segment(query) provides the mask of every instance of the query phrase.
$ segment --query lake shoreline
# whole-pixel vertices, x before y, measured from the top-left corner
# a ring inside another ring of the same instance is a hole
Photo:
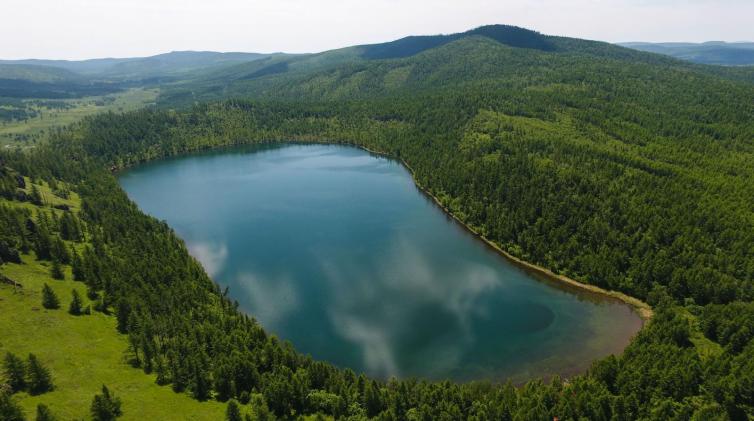
[[[404,159],[395,157],[390,154],[373,150],[362,145],[352,144],[352,145],[372,154],[396,160],[402,164],[410,173],[416,187],[429,198],[448,216],[470,233],[516,266],[535,273],[551,281],[567,285],[584,291],[619,300],[633,309],[640,318],[643,325],[653,317],[653,311],[650,305],[636,298],[618,291],[609,290],[593,285],[584,283],[563,275],[557,274],[542,266],[526,261],[511,254],[495,242],[482,234],[459,218],[422,184],[418,180],[413,169]]]
[[[419,182],[412,167],[402,158],[393,156],[392,154],[371,149],[363,145],[347,141],[328,141],[310,138],[293,138],[288,140],[273,140],[267,141],[224,145],[217,147],[201,148],[188,152],[188,154],[196,152],[246,145],[273,143],[291,143],[353,146],[374,155],[395,160],[407,169],[417,189],[421,192],[442,210],[444,214],[452,219],[469,233],[480,240],[508,261],[520,268],[536,274],[554,283],[574,288],[586,292],[617,300],[627,305],[634,310],[641,320],[643,325],[653,317],[653,311],[650,305],[639,299],[618,291],[609,290],[593,285],[580,282],[567,276],[555,273],[549,269],[514,256],[492,240],[488,238],[459,218],[449,209],[432,193]],[[109,168],[112,173],[117,173],[144,162],[133,165],[113,166]]]

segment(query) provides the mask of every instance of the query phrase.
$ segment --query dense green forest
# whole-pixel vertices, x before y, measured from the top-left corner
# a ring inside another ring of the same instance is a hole
[[[252,419],[294,418],[302,414],[325,414],[336,418],[525,420],[578,419],[606,420],[641,419],[747,420],[754,416],[754,208],[754,84],[731,74],[601,44],[557,38],[516,47],[475,33],[408,57],[379,59],[298,73],[295,64],[240,82],[250,99],[204,103],[181,109],[152,109],[92,117],[54,136],[49,143],[27,152],[2,151],[1,195],[11,201],[36,201],[34,195],[19,194],[19,175],[71,186],[82,199],[81,212],[65,221],[2,208],[2,259],[11,261],[25,252],[72,267],[75,279],[84,283],[97,304],[93,310],[112,313],[120,333],[129,336],[131,362],[148,373],[156,373],[158,382],[200,400],[232,400],[229,409],[250,403]],[[431,382],[412,379],[379,381],[306,357],[268,333],[211,281],[168,225],[143,214],[120,189],[112,171],[151,160],[203,149],[245,143],[289,140],[350,143],[386,153],[410,165],[417,180],[457,216],[514,255],[576,279],[644,299],[654,307],[655,315],[621,355],[597,361],[589,372],[569,379],[534,380],[518,388],[510,384]],[[84,230],[89,238],[83,252],[67,256],[56,245]]]

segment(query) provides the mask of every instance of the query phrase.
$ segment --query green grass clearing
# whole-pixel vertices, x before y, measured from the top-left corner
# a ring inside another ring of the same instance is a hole
[[[28,419],[33,419],[37,404],[44,403],[60,420],[88,419],[91,400],[104,383],[123,401],[123,420],[216,420],[224,418],[226,404],[215,401],[200,402],[183,393],[176,393],[168,386],[160,386],[155,383],[156,375],[147,375],[127,362],[127,336],[117,333],[115,317],[92,311],[92,315],[72,316],[67,312],[73,288],[83,297],[84,306],[91,304],[86,297],[86,285],[72,281],[71,266],[64,266],[66,281],[51,279],[51,262],[36,260],[33,255],[22,255],[23,264],[8,263],[0,266],[1,274],[21,284],[22,288],[0,283],[0,357],[11,352],[25,359],[29,353],[34,353],[52,372],[55,390],[38,396],[32,396],[24,392],[14,395],[14,399],[20,404]],[[47,204],[65,204],[75,211],[80,210],[80,199],[73,193],[67,200],[56,196],[46,183],[36,184]],[[55,310],[48,310],[42,307],[42,287],[47,282],[59,298],[61,307]],[[26,202],[0,200],[3,204],[35,210],[39,207]],[[27,192],[32,188],[27,178]],[[242,412],[250,410],[246,406]]]
[[[39,113],[36,117],[17,121],[0,121],[0,145],[7,146],[31,146],[57,129],[78,121],[88,116],[107,111],[120,112],[134,110],[154,103],[158,95],[159,89],[134,88],[119,93],[102,96],[86,97],[77,99],[57,100],[66,103],[71,108],[50,108],[34,105],[32,101],[25,101],[29,108],[33,109]]]

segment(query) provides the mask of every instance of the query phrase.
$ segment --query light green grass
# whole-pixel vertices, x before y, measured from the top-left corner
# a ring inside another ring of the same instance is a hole
[[[20,393],[14,395],[29,419],[33,419],[37,404],[42,403],[48,406],[60,420],[88,419],[91,400],[104,383],[123,401],[123,420],[224,420],[226,404],[215,401],[200,402],[183,393],[176,393],[168,386],[160,386],[155,383],[155,375],[148,375],[127,363],[127,336],[117,333],[115,317],[93,311],[91,315],[73,316],[67,313],[73,288],[80,293],[86,305],[90,304],[86,298],[86,286],[82,283],[72,281],[71,267],[65,266],[66,281],[55,280],[50,277],[50,263],[36,260],[32,255],[22,255],[23,264],[5,264],[0,267],[0,273],[21,284],[21,289],[0,283],[0,357],[9,351],[23,358],[33,352],[52,371],[54,387],[53,391],[37,396]],[[45,310],[41,304],[41,289],[46,282],[53,289],[61,302],[61,309]],[[67,200],[55,197],[46,185],[37,185],[47,202],[65,203],[75,210],[79,209],[81,200],[74,194]],[[32,204],[1,200],[6,205],[36,209]],[[27,190],[31,189],[27,178]]]
[[[55,130],[97,113],[110,111],[119,112],[134,110],[154,103],[158,94],[158,89],[152,89],[134,88],[119,93],[102,96],[63,100],[74,107],[67,109],[51,109],[28,105],[41,112],[39,116],[23,121],[0,122],[0,145],[9,145],[32,146],[28,141],[20,141],[17,137],[22,136],[40,140]]]
[[[722,354],[723,350],[719,344],[705,337],[700,327],[698,318],[691,313],[687,308],[681,308],[681,314],[688,320],[690,328],[690,340],[699,354],[700,358],[705,359]]]
[[[58,189],[67,189],[70,193],[67,199],[62,198],[56,195],[47,183],[41,180],[36,183],[32,183],[31,178],[25,177],[26,188],[22,190],[29,196],[32,191],[32,186],[36,186],[42,198],[43,202],[47,205],[46,210],[51,210],[59,216],[65,211],[49,207],[60,205],[68,205],[71,211],[77,213],[81,207],[81,200],[77,193],[71,191],[70,186],[62,182],[58,182]],[[40,208],[29,202],[14,202],[2,201],[0,203],[11,204],[16,207],[20,207],[35,211]]]
[[[123,420],[222,420],[226,405],[215,401],[199,402],[184,394],[174,393],[169,386],[160,386],[155,383],[155,377],[130,366],[126,361],[127,337],[116,332],[114,317],[95,312],[90,315],[72,316],[67,313],[72,289],[76,288],[85,300],[86,288],[79,282],[52,280],[49,265],[24,255],[24,264],[7,264],[2,267],[1,273],[24,285],[19,290],[7,285],[0,286],[0,353],[11,352],[24,357],[32,351],[52,370],[55,390],[35,397],[22,392],[16,396],[27,415],[33,414],[38,403],[45,403],[61,420],[88,418],[91,399],[105,383],[123,402]],[[41,290],[44,282],[51,286],[61,301],[61,309],[48,310],[41,307]],[[70,268],[66,268],[67,279],[71,279]]]

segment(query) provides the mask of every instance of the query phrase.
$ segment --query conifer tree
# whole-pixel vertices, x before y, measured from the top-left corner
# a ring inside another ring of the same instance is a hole
[[[40,226],[35,238],[34,246],[34,250],[36,255],[38,259],[43,260],[49,260],[52,256],[52,241],[48,232],[48,231]]]
[[[43,204],[43,199],[41,193],[37,187],[36,185],[32,185],[32,187],[30,195],[30,199],[32,203],[38,206],[42,206]]]
[[[44,308],[49,309],[58,309],[60,306],[59,300],[55,293],[49,285],[45,283],[42,290],[42,304]]]
[[[202,368],[198,363],[194,363],[194,367],[193,380],[192,390],[194,398],[200,401],[204,401],[209,397],[210,387],[210,383],[206,376],[206,374]]]
[[[53,389],[52,378],[50,372],[37,358],[34,354],[29,354],[27,365],[27,376],[29,392],[34,395],[40,394],[49,391]]]
[[[69,306],[69,313],[73,315],[82,315],[82,300],[80,295],[77,290],[73,289],[72,292],[72,300]]]
[[[36,416],[35,421],[55,421],[56,418],[45,404],[38,404],[37,407]]]
[[[72,268],[73,280],[78,281],[85,281],[85,269],[83,264],[83,260],[82,258],[75,249],[76,248],[71,247],[71,264]]]
[[[25,421],[25,418],[19,405],[13,401],[10,390],[2,385],[0,385],[0,420],[7,421]]]
[[[121,416],[122,415],[121,404],[121,400],[109,391],[109,390],[104,384],[102,387],[102,393],[94,396],[90,409],[92,417],[94,421],[112,421]]]
[[[51,255],[53,259],[65,264],[69,264],[71,260],[71,255],[70,257],[69,251],[62,239],[58,236],[54,235],[51,246]]]
[[[60,280],[64,280],[65,278],[65,273],[64,273],[62,265],[58,259],[54,259],[52,263],[51,270],[51,277],[54,279]]]
[[[232,399],[228,402],[226,413],[226,421],[243,421],[242,418],[239,406],[236,400]]]
[[[129,303],[125,300],[121,300],[117,306],[116,312],[117,328],[118,332],[123,333],[127,333],[129,330],[129,318],[131,313],[131,309]]]
[[[3,365],[5,377],[11,393],[19,392],[25,389],[27,385],[26,380],[26,371],[25,364],[22,359],[9,352],[5,356]]]
[[[254,415],[256,420],[261,421],[266,421],[275,419],[274,415],[269,408],[266,400],[262,394],[253,394],[251,398],[251,406],[253,409]]]

